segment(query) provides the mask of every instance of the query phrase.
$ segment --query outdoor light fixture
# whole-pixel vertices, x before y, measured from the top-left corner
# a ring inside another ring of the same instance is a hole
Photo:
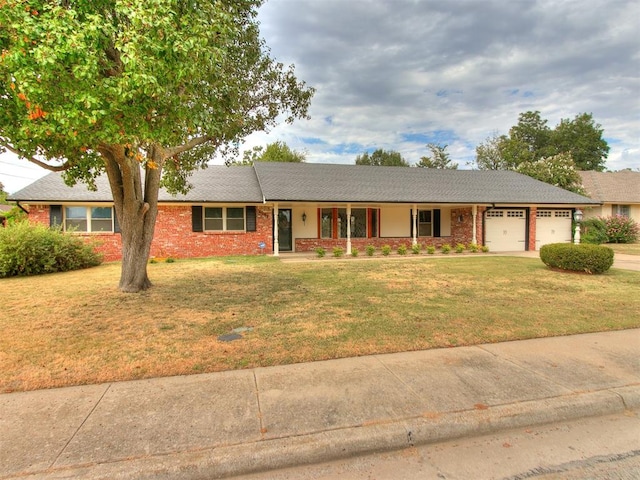
[[[573,218],[575,222],[574,243],[579,245],[580,241],[580,222],[582,221],[583,217],[583,213],[580,209],[576,209],[573,214]]]
[[[583,213],[580,209],[576,209],[574,212],[573,216],[575,221],[578,223],[579,223],[582,221],[583,217]]]
[[[306,221],[307,217],[306,212],[303,212],[302,217],[303,224],[306,224]]]

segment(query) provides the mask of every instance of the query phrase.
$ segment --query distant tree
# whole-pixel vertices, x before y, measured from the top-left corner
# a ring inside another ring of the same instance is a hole
[[[585,194],[582,184],[582,180],[569,153],[562,153],[557,155],[537,161],[521,163],[516,169],[516,171],[536,179],[578,194]]]
[[[596,124],[593,119],[591,114],[583,113],[578,115],[572,120],[563,118],[552,133],[552,142],[553,146],[558,153],[563,152],[570,152],[578,170],[585,170],[604,171],[605,167],[605,163],[610,149],[606,141],[602,138],[603,130],[600,124]]]
[[[595,123],[591,115],[585,113],[579,114],[572,120],[564,119],[552,130],[547,125],[547,120],[542,119],[539,111],[529,112],[519,114],[518,124],[509,129],[509,135],[494,134],[476,147],[476,163],[480,169],[515,169],[522,163],[535,162],[561,154],[569,154],[578,170],[590,170],[603,171],[609,150],[609,146],[602,136],[603,132],[601,125]]]
[[[0,182],[0,204],[4,204],[6,203],[6,199],[8,194],[4,190],[4,186],[2,182]]]
[[[385,166],[398,166],[409,167],[410,165],[401,155],[399,152],[393,151],[386,151],[382,149],[377,149],[371,154],[365,152],[364,154],[356,156],[355,164],[358,165]]]
[[[304,162],[306,158],[306,154],[292,149],[282,141],[277,141],[267,145],[266,148],[262,146],[257,146],[250,150],[244,151],[242,161],[236,161],[231,163],[235,165],[252,165],[256,162],[279,162],[300,163]]]
[[[479,170],[507,170],[513,168],[513,165],[509,165],[504,155],[503,150],[507,137],[504,135],[499,135],[496,131],[494,134],[486,139],[484,143],[479,144],[476,148],[476,164]]]
[[[454,170],[458,168],[458,164],[451,163],[450,155],[446,151],[447,145],[442,146],[437,144],[429,143],[426,147],[431,151],[431,156],[423,156],[416,165],[418,167],[425,168],[448,169],[452,169]]]

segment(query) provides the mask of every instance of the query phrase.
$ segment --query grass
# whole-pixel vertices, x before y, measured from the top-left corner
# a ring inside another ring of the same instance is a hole
[[[640,255],[640,243],[624,244],[618,244],[612,243],[614,244],[602,244],[613,249],[615,253],[634,255]]]
[[[149,264],[149,272],[155,287],[141,294],[123,294],[117,290],[120,264],[114,263],[82,271],[0,280],[3,293],[3,314],[0,318],[0,392],[5,392],[264,366],[351,356],[640,327],[640,273],[613,269],[597,276],[553,272],[536,259],[508,257],[462,257],[328,262],[283,263],[271,257],[233,257]],[[252,327],[239,341],[221,342],[217,337],[240,327]]]

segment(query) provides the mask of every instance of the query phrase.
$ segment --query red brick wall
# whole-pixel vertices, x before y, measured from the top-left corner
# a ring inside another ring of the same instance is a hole
[[[192,232],[191,205],[183,206],[160,206],[151,251],[151,256],[180,258],[231,255],[261,254],[259,243],[263,241],[266,246],[263,253],[272,253],[272,212],[271,207],[260,206],[256,208],[256,232]]]
[[[121,240],[119,234],[105,233],[96,233],[94,234],[73,234],[83,238],[86,242],[95,242],[97,251],[103,254],[105,261],[113,261],[121,259]],[[30,212],[28,216],[29,221],[49,225],[50,223],[50,210],[49,205],[31,205],[26,209]]]
[[[529,222],[528,226],[529,230],[528,245],[528,251],[536,251],[536,224],[537,218],[536,220],[537,208],[535,207],[531,207],[529,213]]]
[[[238,255],[262,253],[259,247],[259,242],[264,242],[266,246],[263,253],[272,253],[272,215],[270,207],[260,206],[256,208],[256,232],[242,232],[238,233],[228,232],[192,232],[191,205],[184,206],[159,206],[155,232],[150,255],[154,257],[170,257],[177,258],[200,257],[238,254]],[[97,250],[105,256],[105,261],[112,261],[121,259],[121,237],[119,233],[101,233],[97,234],[76,234],[89,241],[97,241]],[[32,205],[28,208],[30,221],[49,225],[49,205]]]

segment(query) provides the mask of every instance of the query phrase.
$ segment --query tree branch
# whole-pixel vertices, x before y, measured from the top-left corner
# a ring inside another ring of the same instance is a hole
[[[68,160],[61,165],[50,165],[42,161],[30,156],[25,156],[23,153],[7,144],[2,144],[1,146],[6,149],[24,159],[41,167],[50,171],[57,172],[68,170],[71,166]]]
[[[215,138],[208,136],[204,136],[200,137],[196,137],[192,139],[188,142],[182,145],[171,148],[165,150],[165,158],[169,158],[189,150],[197,146],[213,140]]]

